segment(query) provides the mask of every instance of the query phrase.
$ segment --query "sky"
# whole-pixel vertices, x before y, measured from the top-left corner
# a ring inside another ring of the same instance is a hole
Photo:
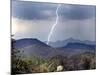
[[[24,1],[12,1],[12,34],[13,34],[15,39],[30,38],[36,38],[42,41],[47,41],[50,30],[53,24],[55,23],[56,19],[56,9],[58,5],[59,4],[38,2]],[[50,39],[50,41],[54,41],[65,40],[71,38],[77,39],[80,40],[84,40],[95,41],[95,35],[96,17],[96,7],[92,5],[83,5],[65,4],[61,4],[61,8],[60,6],[58,13],[59,15],[59,19],[57,24]]]

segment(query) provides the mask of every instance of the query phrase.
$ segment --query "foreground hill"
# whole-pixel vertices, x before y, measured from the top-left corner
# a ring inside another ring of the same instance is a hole
[[[63,47],[59,48],[55,48],[51,47],[40,41],[36,39],[22,39],[18,40],[12,40],[12,56],[11,54],[12,58],[12,74],[20,74],[37,73],[49,72],[66,71],[82,70],[86,70],[95,69],[96,67],[96,62],[95,45],[92,45],[80,43],[70,43],[67,45]],[[60,69],[59,71],[59,67],[63,67]],[[13,48],[14,47],[16,48]],[[23,56],[25,57],[22,57]]]
[[[90,49],[93,50],[91,49],[95,50],[96,46],[95,45],[91,45],[82,43],[68,43],[67,45],[62,48],[66,48],[77,49]]]
[[[36,39],[29,38],[25,38],[25,39],[16,40],[15,47],[16,48],[21,48],[29,46],[36,44],[42,46],[47,46],[47,47],[49,46],[44,43]]]

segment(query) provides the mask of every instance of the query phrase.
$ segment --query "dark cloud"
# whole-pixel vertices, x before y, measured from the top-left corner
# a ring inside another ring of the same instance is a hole
[[[87,19],[93,17],[95,17],[96,12],[94,11],[96,10],[95,6],[85,5],[63,5],[61,9],[60,8],[60,13],[62,17],[66,19],[77,20]]]
[[[24,19],[33,19],[42,20],[40,19],[44,20],[49,19],[53,17],[56,17],[55,12],[57,5],[58,4],[45,3],[26,1],[25,2],[21,1],[12,1],[12,16]],[[96,8],[95,6],[85,5],[75,5],[67,4],[63,4],[61,8],[59,10],[59,14],[62,19],[66,19],[77,20],[89,19],[87,18],[95,17],[95,12],[96,14],[95,10]],[[51,12],[49,13],[51,14],[46,14],[45,11]]]
[[[37,2],[33,3],[35,2],[23,1],[12,1],[12,16],[25,19],[39,19],[37,20],[42,19],[47,19],[54,16],[53,14],[52,16],[44,13],[46,11],[50,11],[55,12],[56,6],[53,5],[52,7],[51,4],[41,3],[35,3]],[[52,14],[52,13],[51,12],[51,14]]]

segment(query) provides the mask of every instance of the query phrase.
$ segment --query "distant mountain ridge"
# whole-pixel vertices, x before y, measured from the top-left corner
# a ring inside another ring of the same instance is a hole
[[[49,44],[50,46],[55,47],[64,47],[65,46],[69,43],[80,43],[92,45],[95,45],[97,43],[95,41],[83,40],[85,41],[77,40],[78,39],[69,38],[69,39],[61,41],[51,42]]]

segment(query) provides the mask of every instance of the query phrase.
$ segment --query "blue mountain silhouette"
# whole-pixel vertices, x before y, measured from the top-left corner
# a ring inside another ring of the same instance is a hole
[[[86,52],[90,52],[94,53],[95,51],[95,45],[91,45],[82,43],[69,43],[63,47],[58,48],[54,48],[50,46],[49,46],[43,42],[39,41],[41,40],[28,38],[26,39],[24,39],[16,40],[16,43],[14,44],[15,48],[21,50],[19,51],[23,51],[22,55],[23,54],[26,56],[30,56],[34,54],[40,56],[44,58],[49,58],[53,56],[60,55],[70,56],[73,55],[82,53]]]

